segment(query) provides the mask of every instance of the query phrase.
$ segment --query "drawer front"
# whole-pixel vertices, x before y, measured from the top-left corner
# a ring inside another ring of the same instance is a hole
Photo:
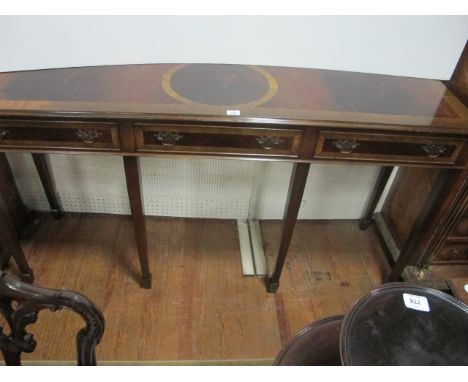
[[[292,129],[270,129],[243,127],[223,127],[180,125],[165,125],[141,123],[135,123],[137,152],[178,152],[200,154],[216,154],[233,155],[298,157],[303,131]]]
[[[468,243],[453,243],[447,242],[442,248],[435,256],[431,262],[435,264],[440,263],[450,263],[455,264],[468,263]]]
[[[119,150],[119,143],[118,128],[116,123],[108,122],[103,122],[47,121],[17,120],[13,121],[5,120],[0,120],[0,147],[43,148],[101,150]]]
[[[363,160],[402,163],[415,163],[432,164],[455,165],[462,149],[463,145],[463,141],[453,139],[406,136],[399,136],[383,134],[376,134],[356,133],[320,131],[315,154],[316,158],[344,159],[349,160]]]

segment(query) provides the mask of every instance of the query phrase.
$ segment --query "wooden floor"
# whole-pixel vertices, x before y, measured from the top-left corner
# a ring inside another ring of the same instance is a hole
[[[97,362],[182,361],[218,360],[248,362],[273,359],[286,340],[307,323],[331,315],[343,314],[359,297],[380,284],[388,271],[384,256],[373,230],[360,231],[355,221],[302,221],[298,223],[283,274],[279,291],[275,295],[266,293],[262,278],[242,276],[236,221],[171,218],[148,218],[148,229],[150,262],[153,275],[153,288],[149,290],[140,289],[135,278],[140,273],[130,217],[123,216],[70,214],[57,221],[46,216],[35,235],[23,244],[27,258],[35,273],[35,285],[71,289],[85,293],[102,309],[106,320],[105,334],[97,349]],[[37,360],[58,362],[75,358],[74,336],[83,323],[69,311],[53,313],[47,311],[40,314],[38,322],[29,328],[39,343],[36,351],[23,357],[25,361]],[[276,222],[262,222],[265,249],[270,263],[273,256],[280,225]],[[17,272],[13,264],[9,272]]]

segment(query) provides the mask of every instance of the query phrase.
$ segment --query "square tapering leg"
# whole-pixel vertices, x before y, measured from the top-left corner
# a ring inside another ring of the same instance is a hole
[[[295,163],[293,169],[290,180],[289,190],[285,209],[280,243],[274,271],[271,276],[266,281],[266,288],[268,293],[274,293],[278,290],[280,278],[295,226],[308,176],[310,165],[309,163]]]
[[[143,207],[141,195],[141,190],[138,157],[131,157],[125,156],[123,159],[130,205],[134,229],[140,264],[142,274],[140,284],[142,288],[149,289],[151,288],[152,278],[149,268],[146,225],[145,217],[143,211]]]

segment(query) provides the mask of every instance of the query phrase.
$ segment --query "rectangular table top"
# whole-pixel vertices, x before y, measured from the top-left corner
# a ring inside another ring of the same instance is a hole
[[[147,64],[56,69],[0,73],[0,116],[29,115],[47,115],[125,118],[183,118],[208,119],[213,121],[270,122],[289,124],[332,123],[353,123],[414,126],[420,128],[441,128],[445,132],[468,134],[468,118],[466,109],[441,81],[339,71],[298,68],[208,64]]]

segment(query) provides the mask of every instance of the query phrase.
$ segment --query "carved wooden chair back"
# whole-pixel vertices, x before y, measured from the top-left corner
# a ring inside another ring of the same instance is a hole
[[[76,338],[78,365],[96,365],[95,348],[104,333],[104,318],[102,312],[85,296],[77,292],[66,290],[57,290],[38,287],[25,283],[0,270],[0,312],[4,317],[9,326],[9,334],[4,333],[3,328],[0,326],[0,349],[3,354],[6,365],[21,365],[21,352],[33,352],[36,346],[36,341],[31,334],[26,332],[26,326],[37,321],[39,311],[46,309],[54,311],[64,308],[69,308],[81,316],[87,325],[79,331]]]

